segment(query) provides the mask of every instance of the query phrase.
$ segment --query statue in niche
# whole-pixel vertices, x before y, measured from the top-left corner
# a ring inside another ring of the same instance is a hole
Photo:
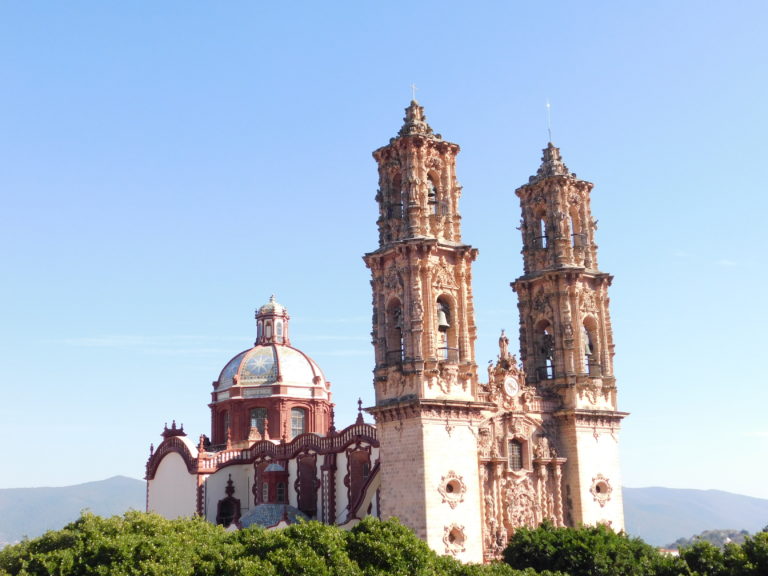
[[[549,441],[546,436],[541,436],[538,440],[535,445],[534,452],[536,458],[541,459],[546,459],[551,457],[551,451]]]
[[[490,451],[492,442],[492,438],[490,428],[484,427],[479,430],[480,438],[478,444],[481,457],[488,458],[490,455]]]

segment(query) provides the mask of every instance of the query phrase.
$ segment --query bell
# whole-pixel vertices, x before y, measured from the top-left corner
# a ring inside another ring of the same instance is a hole
[[[583,327],[582,336],[583,334],[583,343],[584,353],[587,357],[593,355],[593,347],[590,334],[586,328],[587,327]]]
[[[438,312],[438,329],[440,330],[447,331],[450,327],[445,310],[439,307]]]

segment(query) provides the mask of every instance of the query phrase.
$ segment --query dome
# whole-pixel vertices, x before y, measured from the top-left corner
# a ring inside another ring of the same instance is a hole
[[[214,386],[215,394],[214,401],[226,400],[231,397],[258,398],[277,396],[299,399],[314,399],[330,401],[330,386],[317,364],[307,355],[290,344],[289,333],[289,316],[286,308],[277,302],[273,294],[268,302],[256,310],[257,335],[254,347],[239,353],[226,364]]]
[[[318,397],[308,389],[315,388],[327,392],[327,383],[319,366],[308,356],[299,350],[289,345],[268,344],[256,346],[240,353],[230,360],[221,372],[216,387],[218,394],[225,391],[236,385],[246,388],[263,388],[264,392],[252,394],[256,396],[265,396],[272,395],[271,386],[275,384],[294,389],[290,395]],[[306,393],[301,393],[302,388]]]

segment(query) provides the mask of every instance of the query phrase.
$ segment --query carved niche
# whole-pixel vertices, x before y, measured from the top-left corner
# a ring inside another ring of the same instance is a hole
[[[457,505],[463,501],[467,489],[462,477],[452,470],[442,477],[439,485],[438,490],[442,498],[442,502],[448,504],[454,510]]]
[[[611,499],[612,488],[608,479],[601,474],[597,474],[592,480],[592,484],[590,488],[590,492],[593,496],[594,500],[602,507]]]
[[[464,526],[453,523],[444,527],[444,534],[443,541],[445,545],[445,553],[455,556],[465,551],[465,543],[466,539]]]

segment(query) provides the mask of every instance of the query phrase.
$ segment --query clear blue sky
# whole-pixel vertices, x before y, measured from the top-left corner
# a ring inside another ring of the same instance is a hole
[[[360,255],[376,248],[376,167],[370,151],[387,143],[400,126],[412,83],[434,129],[462,147],[458,164],[465,240],[481,250],[474,271],[479,366],[496,356],[499,329],[517,335],[516,301],[508,283],[521,274],[519,207],[513,191],[534,173],[547,140],[545,102],[551,100],[553,137],[570,169],[596,185],[592,195],[602,269],[616,276],[611,292],[620,408],[631,413],[621,433],[624,484],[719,489],[768,498],[768,381],[765,370],[767,312],[766,196],[768,4],[759,2],[399,2],[21,2],[0,1],[0,386],[0,433],[7,449],[0,487],[71,484],[121,474],[141,478],[149,447],[174,417],[194,437],[209,430],[210,385],[230,357],[251,345],[255,335],[253,311],[274,293],[292,314],[293,343],[315,358],[333,383],[339,426],[352,423],[358,396],[372,404],[369,276]]]

